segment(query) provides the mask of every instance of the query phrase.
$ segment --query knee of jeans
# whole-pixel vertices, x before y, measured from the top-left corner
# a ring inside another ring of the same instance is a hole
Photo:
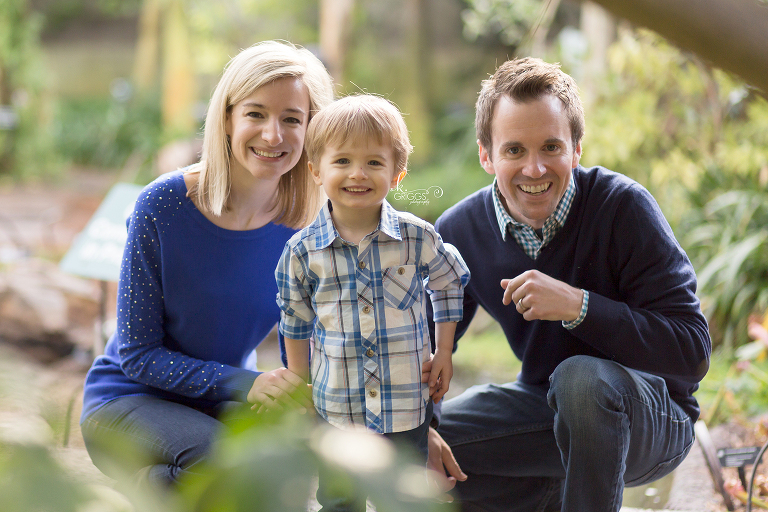
[[[576,414],[583,419],[596,416],[596,408],[618,407],[622,398],[621,393],[613,386],[614,380],[611,375],[620,367],[613,362],[589,356],[574,356],[560,363],[550,377],[550,388],[548,396],[548,402],[550,406],[557,414],[562,415]]]

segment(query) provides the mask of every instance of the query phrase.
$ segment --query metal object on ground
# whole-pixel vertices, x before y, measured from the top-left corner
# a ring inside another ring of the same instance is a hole
[[[712,441],[705,423],[699,419],[694,426],[694,431],[697,439],[701,447],[709,470],[714,482],[716,490],[722,495],[726,508],[730,511],[734,511],[735,507],[728,492],[725,490],[722,472],[722,467],[718,458],[716,449]]]

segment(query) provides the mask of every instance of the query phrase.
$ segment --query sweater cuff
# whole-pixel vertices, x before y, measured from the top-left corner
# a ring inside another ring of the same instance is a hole
[[[583,289],[583,297],[581,309],[579,316],[573,321],[569,322],[562,321],[563,327],[569,330],[574,328],[581,324],[586,316],[588,309],[589,296],[589,292]]]
[[[247,402],[247,396],[256,378],[263,372],[254,371],[243,369],[237,369],[237,371],[226,380],[225,385],[228,390],[227,399],[242,402]]]

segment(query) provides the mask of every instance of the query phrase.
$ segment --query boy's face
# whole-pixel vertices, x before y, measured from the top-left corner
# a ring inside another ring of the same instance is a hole
[[[400,169],[396,169],[393,149],[390,143],[380,144],[375,140],[348,141],[342,145],[327,145],[317,163],[310,163],[310,168],[315,182],[322,187],[332,203],[334,211],[339,210],[349,213],[356,209],[360,214],[378,211],[389,191],[397,186]]]

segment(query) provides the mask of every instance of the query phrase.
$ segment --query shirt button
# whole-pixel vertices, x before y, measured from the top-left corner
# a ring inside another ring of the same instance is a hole
[[[363,307],[362,310],[363,313],[368,314],[370,311],[370,307],[366,305],[366,306]]]
[[[369,357],[373,357],[375,353],[374,352],[373,350],[369,348],[366,352],[366,355]]]
[[[365,261],[360,261],[359,264],[360,269],[365,269],[366,265]]]
[[[405,272],[405,271],[404,267],[399,267],[397,271],[397,272],[399,275],[403,275]]]
[[[371,389],[369,392],[369,395],[374,398],[377,396],[377,391],[375,389]]]

